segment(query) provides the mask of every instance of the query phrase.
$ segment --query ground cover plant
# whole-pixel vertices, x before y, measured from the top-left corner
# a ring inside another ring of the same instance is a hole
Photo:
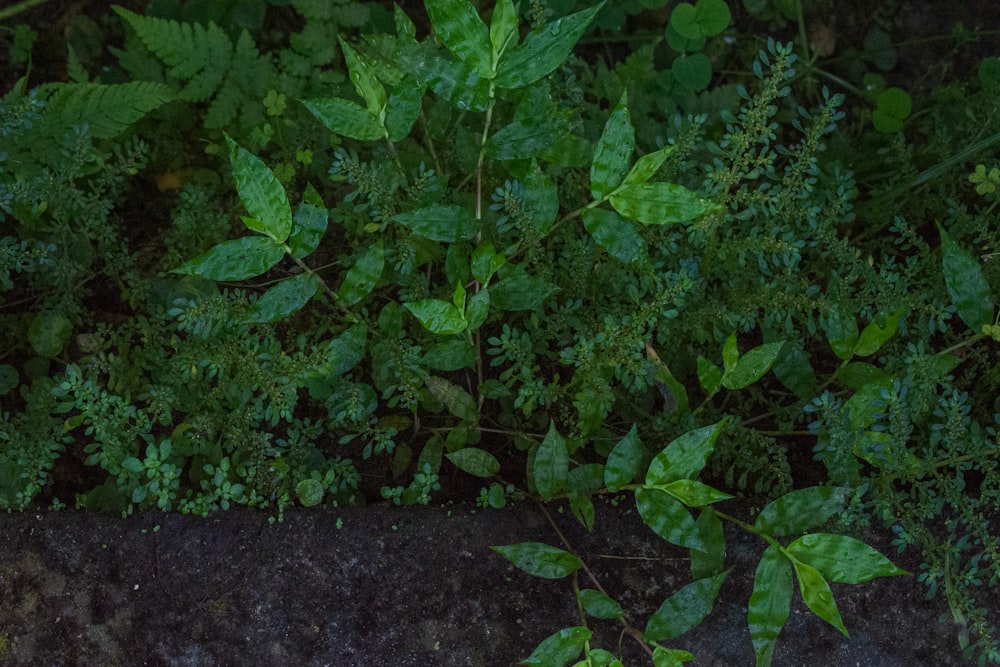
[[[35,30],[25,22],[7,30],[7,58],[19,74],[0,103],[0,327],[7,345],[0,354],[0,508],[158,509],[205,515],[237,505],[268,509],[278,521],[287,507],[384,501],[407,506],[465,494],[494,509],[513,501],[564,502],[587,529],[604,530],[591,498],[630,493],[644,522],[664,540],[689,549],[692,583],[673,593],[650,619],[630,619],[568,543],[496,545],[496,551],[531,576],[570,578],[581,620],[525,652],[527,665],[619,665],[610,648],[591,646],[589,624],[610,618],[645,647],[655,666],[684,663],[683,633],[705,618],[727,576],[723,520],[762,537],[762,548],[747,618],[759,666],[769,664],[796,585],[807,607],[847,635],[829,584],[907,574],[855,536],[871,524],[883,526],[924,560],[917,577],[957,623],[958,650],[982,663],[1000,661],[990,601],[997,583],[998,417],[997,225],[1000,59],[980,56],[967,74],[929,71],[910,91],[894,84],[893,14],[870,26],[859,49],[832,58],[828,3],[787,1],[667,3],[428,0],[423,7],[293,0],[286,2],[150,2],[72,19],[59,46],[60,75],[38,80]],[[755,516],[739,518],[724,509],[736,494],[748,500]],[[958,47],[990,34],[956,29],[946,41]],[[647,29],[613,37],[636,23]]]

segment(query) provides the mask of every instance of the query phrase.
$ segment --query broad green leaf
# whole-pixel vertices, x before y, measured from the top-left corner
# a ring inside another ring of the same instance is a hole
[[[746,352],[738,361],[730,373],[723,375],[722,384],[727,388],[733,390],[741,389],[752,384],[762,377],[774,365],[784,341],[778,341],[761,345]]]
[[[532,667],[562,667],[579,656],[592,636],[592,631],[582,626],[563,629],[545,639],[532,653],[529,657],[520,663]]]
[[[980,333],[984,326],[991,325],[994,321],[994,305],[990,287],[977,260],[953,240],[939,223],[938,227],[942,241],[942,263],[946,287],[960,318],[975,332]]]
[[[292,226],[292,215],[290,206],[284,187],[262,160],[241,147],[226,134],[225,138],[228,146],[233,178],[241,201],[251,217],[243,220],[252,231],[267,235],[277,243],[284,243],[289,236]]]
[[[468,322],[468,327],[469,331],[476,331],[486,320],[488,316],[491,302],[489,288],[484,287],[470,298],[465,309],[465,315]]]
[[[567,488],[570,492],[587,495],[599,492],[604,486],[604,465],[597,463],[576,465],[569,473],[567,480]]]
[[[408,136],[420,114],[423,95],[425,90],[423,86],[419,85],[413,76],[409,75],[402,80],[394,89],[386,104],[384,125],[390,142],[399,142]]]
[[[826,334],[827,339],[837,357],[843,360],[849,360],[853,355],[853,350],[859,339],[859,332],[855,316],[836,306],[823,317],[821,324]]]
[[[747,619],[756,658],[756,667],[770,667],[777,638],[789,616],[792,596],[792,566],[777,544],[771,544],[763,553],[754,577],[754,589],[749,601]]]
[[[798,398],[805,399],[813,397],[818,384],[815,373],[806,354],[800,344],[794,344],[786,343],[782,348],[772,370],[781,383],[795,394]]]
[[[317,290],[320,284],[319,276],[311,272],[300,274],[284,280],[267,290],[253,305],[248,315],[244,318],[244,322],[272,322],[284,319],[307,304]]]
[[[381,117],[385,109],[387,98],[386,92],[382,84],[377,77],[375,68],[369,63],[338,35],[338,40],[342,49],[351,80],[359,96],[365,101],[368,111],[377,118]]]
[[[549,579],[556,579],[566,577],[583,566],[578,557],[570,553],[543,543],[535,542],[525,542],[516,544],[490,547],[518,568],[533,576]]]
[[[532,225],[540,234],[544,235],[548,233],[557,217],[559,209],[559,200],[558,191],[552,177],[535,166],[528,175],[523,178],[523,201],[526,211],[531,215]]]
[[[842,410],[847,414],[851,428],[857,432],[872,425],[883,408],[875,405],[875,401],[880,400],[882,391],[891,388],[893,380],[891,376],[884,376],[863,386],[844,403]]]
[[[717,575],[723,571],[725,562],[726,541],[721,521],[714,511],[707,509],[701,512],[696,522],[698,526],[702,540],[705,546],[705,551],[694,549],[690,550],[691,571],[693,579],[701,579]]]
[[[871,321],[861,332],[859,338],[853,349],[853,355],[863,357],[870,356],[879,350],[896,332],[901,318],[905,311],[901,309],[893,312],[887,316],[885,326],[880,326],[877,321]]]
[[[605,3],[603,1],[593,7],[558,19],[536,29],[529,33],[521,44],[508,49],[500,60],[497,69],[496,85],[502,88],[516,88],[531,84],[550,73],[566,60],[576,43]]]
[[[687,39],[696,39],[700,37],[717,35],[727,28],[731,19],[731,14],[725,0],[698,0],[697,4],[681,3],[675,8],[671,15],[670,26]]]
[[[338,291],[338,296],[342,304],[346,306],[351,306],[357,303],[370,294],[381,276],[384,266],[384,260],[382,244],[379,240],[364,253],[356,262],[347,273]]]
[[[707,395],[711,396],[718,392],[722,382],[723,375],[723,371],[710,361],[699,354],[697,361],[697,374],[699,382]]]
[[[715,424],[688,431],[674,440],[653,459],[648,469],[645,482],[647,486],[665,485],[678,480],[694,478],[701,471],[713,449],[725,420],[721,420]]]
[[[394,216],[393,220],[409,228],[417,234],[425,238],[436,241],[453,242],[471,239],[476,236],[477,224],[470,213],[463,206],[453,205],[432,204],[414,211],[401,213]]]
[[[635,164],[626,176],[624,182],[627,185],[638,185],[646,183],[659,169],[668,156],[672,153],[675,147],[671,145],[659,150],[644,155],[637,160]]]
[[[421,323],[425,328],[434,333],[444,335],[450,335],[460,333],[466,329],[468,325],[463,313],[454,304],[438,299],[427,299],[403,304]]]
[[[664,386],[676,404],[676,410],[685,414],[689,409],[689,401],[686,389],[672,374],[666,364],[662,362],[650,343],[646,341],[646,357],[655,370],[653,378],[669,403],[669,399],[663,391]]]
[[[712,61],[706,54],[698,52],[680,55],[671,63],[671,72],[676,83],[691,91],[697,92],[706,89],[711,82],[712,72]]]
[[[508,48],[517,44],[518,38],[518,20],[517,11],[512,0],[498,0],[493,11],[490,26],[490,38],[493,52],[494,64],[504,52]]]
[[[362,141],[372,141],[383,139],[386,135],[386,130],[379,118],[363,107],[354,102],[340,98],[315,98],[301,100],[302,104],[329,130],[335,134]]]
[[[421,365],[434,370],[455,371],[472,367],[476,358],[476,348],[468,341],[461,337],[443,341],[431,348],[421,359]]]
[[[555,426],[554,422],[550,422],[548,433],[538,448],[534,458],[533,467],[534,485],[543,499],[550,500],[556,495],[564,491],[567,485],[569,457],[566,441],[559,433]]]
[[[473,68],[465,64],[433,55],[430,55],[416,65],[420,83],[428,87],[459,110],[481,112],[486,110],[489,99],[489,80],[478,75]]]
[[[71,321],[59,312],[47,311],[43,310],[37,313],[32,319],[28,332],[28,339],[32,347],[39,356],[51,358],[59,355],[66,343],[72,335],[73,327]]]
[[[624,185],[619,188],[609,197],[609,201],[616,210],[627,218],[647,224],[667,224],[685,222],[698,218],[715,208],[714,204],[681,185],[657,182],[632,185]]]
[[[261,275],[279,263],[285,254],[284,247],[269,237],[251,236],[220,243],[205,253],[177,267],[173,272],[200,276],[214,281],[237,281]]]
[[[853,584],[865,582],[877,577],[903,575],[910,574],[896,566],[878,551],[861,541],[847,536],[827,533],[816,533],[801,536],[786,547],[787,552],[802,562],[814,567],[829,581]]]
[[[730,570],[726,570],[712,577],[701,579],[686,585],[665,601],[648,621],[643,637],[648,642],[670,640],[699,625],[712,610],[718,593]]]
[[[487,155],[502,160],[511,160],[535,158],[551,147],[563,136],[568,133],[569,127],[564,116],[541,114],[520,119],[516,119],[490,136],[486,145]]]
[[[636,490],[637,508],[644,523],[659,536],[672,544],[702,551],[709,549],[703,541],[697,524],[685,506],[679,501],[662,490],[641,487]]]
[[[474,69],[481,77],[490,78],[494,75],[489,31],[472,4],[469,0],[425,0],[425,5],[435,34],[454,55],[460,61]]]
[[[623,617],[623,611],[620,605],[614,600],[602,592],[594,589],[581,589],[577,595],[586,612],[595,618],[608,619],[614,619]]]
[[[684,662],[695,660],[695,656],[687,651],[676,649],[670,649],[660,646],[656,646],[654,650],[652,658],[654,667],[682,667]]]
[[[632,428],[615,446],[609,454],[604,470],[604,482],[609,491],[616,492],[631,482],[639,472],[639,467],[642,461],[642,446],[637,434],[637,427],[634,423]]]
[[[838,609],[831,590],[827,582],[819,571],[807,564],[796,560],[792,561],[799,584],[800,593],[804,601],[810,610],[842,632],[845,636],[849,636]]]
[[[662,486],[657,486],[690,507],[703,507],[707,505],[729,499],[734,497],[696,480],[681,479]]]
[[[425,378],[425,383],[433,396],[444,404],[451,414],[467,422],[475,422],[479,416],[475,400],[464,390],[458,386],[442,378],[432,375]]]
[[[500,464],[494,455],[482,449],[467,447],[446,455],[449,460],[460,469],[472,475],[483,478],[493,477],[500,472]]]
[[[292,228],[286,244],[291,248],[291,255],[296,258],[301,259],[312,253],[319,245],[327,229],[328,223],[328,212],[312,185],[308,184],[302,201],[296,210],[292,222]]]
[[[604,649],[591,649],[587,651],[585,658],[590,662],[585,662],[577,663],[576,667],[624,667],[623,663],[611,653]]]
[[[641,266],[649,263],[646,243],[635,227],[633,222],[610,210],[597,208],[583,210],[582,214],[584,226],[598,244],[606,250],[608,254],[625,264],[637,263]]]
[[[309,479],[301,480],[296,486],[296,494],[301,504],[305,507],[312,507],[317,505],[322,501],[324,494],[324,488],[321,482],[315,479]]]
[[[326,345],[327,366],[331,374],[336,375],[344,374],[354,368],[364,358],[367,339],[367,327],[363,324],[355,324],[336,338],[332,339]]]
[[[848,487],[814,486],[789,492],[768,504],[758,516],[754,524],[755,529],[771,536],[783,536],[798,535],[824,523],[829,519],[843,510],[851,493]]]
[[[626,90],[610,115],[596,148],[590,171],[591,189],[592,197],[596,200],[602,200],[621,184],[626,175],[635,147],[635,135],[629,112]]]
[[[595,509],[590,496],[571,493],[569,497],[571,510],[575,517],[582,526],[589,531],[593,531],[595,519]]]
[[[531,276],[524,273],[522,269],[504,277],[491,287],[491,297],[493,305],[502,310],[508,311],[525,310],[540,310],[551,295],[558,291],[556,287],[544,279]]]
[[[474,278],[481,283],[486,284],[505,262],[505,257],[503,253],[497,253],[492,243],[486,242],[482,242],[475,249],[472,254],[471,261],[471,271]]]
[[[848,387],[855,390],[859,390],[866,385],[874,383],[879,383],[883,385],[888,386],[887,380],[891,380],[884,370],[874,365],[862,362],[852,362],[838,368],[836,372],[836,379]]]

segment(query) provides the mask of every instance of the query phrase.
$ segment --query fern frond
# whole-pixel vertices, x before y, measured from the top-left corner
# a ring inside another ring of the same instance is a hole
[[[55,84],[42,92],[53,91],[46,110],[44,122],[61,128],[88,124],[91,136],[101,139],[114,138],[145,115],[173,98],[173,91],[165,85],[151,82],[130,82],[128,83],[104,85],[91,83],[71,84]]]
[[[178,97],[184,100],[195,102],[207,100],[217,91],[232,63],[233,44],[224,31],[212,22],[207,25],[183,23],[167,19],[141,16],[116,5],[115,11],[129,23],[145,46],[171,69],[169,73],[174,78],[188,81]]]

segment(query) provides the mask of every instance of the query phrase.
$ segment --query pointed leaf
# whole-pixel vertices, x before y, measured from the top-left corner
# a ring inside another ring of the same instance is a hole
[[[784,342],[778,341],[761,345],[750,350],[740,357],[732,371],[723,375],[722,384],[727,388],[733,390],[741,389],[754,383],[770,370],[776,361]]]
[[[633,185],[623,185],[610,195],[609,201],[616,210],[627,218],[647,224],[671,224],[693,220],[715,209],[716,205],[684,187],[676,184],[655,182]]]
[[[549,500],[566,489],[568,474],[569,455],[565,440],[559,433],[552,421],[550,425],[547,435],[539,446],[534,459],[533,470],[535,487],[544,500]]]
[[[729,374],[735,366],[739,358],[736,333],[734,332],[729,336],[725,342],[722,354],[723,358],[723,368],[724,376]]]
[[[327,371],[333,375],[341,375],[353,369],[364,357],[367,339],[367,327],[362,324],[355,324],[335,338],[329,341],[325,347]]]
[[[470,447],[466,447],[455,452],[445,455],[452,463],[462,470],[477,477],[488,478],[497,475],[500,470],[500,465],[495,456],[484,450]]]
[[[827,580],[839,583],[857,584],[878,577],[910,574],[895,565],[878,551],[861,541],[847,536],[827,533],[804,534],[785,548],[794,557],[818,570]]]
[[[425,0],[425,6],[436,35],[455,56],[458,60],[468,65],[484,78],[490,78],[494,75],[491,56],[489,32],[470,0]]]
[[[772,544],[765,550],[757,567],[754,579],[754,589],[749,602],[747,619],[756,658],[756,667],[770,667],[777,638],[790,613],[792,593],[792,569],[790,561],[781,551],[777,544]]]
[[[338,291],[338,296],[342,304],[346,306],[354,305],[370,294],[381,276],[384,266],[383,250],[381,240],[369,248],[364,255],[360,257],[347,273]]]
[[[562,667],[579,656],[592,636],[592,631],[582,626],[563,629],[545,639],[521,664],[533,667]]]
[[[491,301],[489,288],[484,287],[470,298],[465,309],[465,315],[468,322],[468,331],[476,331],[486,320],[489,313]]]
[[[696,522],[698,526],[702,540],[705,546],[705,551],[694,549],[690,550],[692,578],[699,579],[714,576],[723,570],[725,561],[726,541],[721,521],[715,512],[707,509],[700,513]]]
[[[862,331],[853,349],[853,355],[863,357],[872,355],[880,349],[896,332],[901,318],[905,311],[900,309],[886,316],[885,326],[879,325],[877,321],[870,322]]]
[[[634,423],[632,428],[615,446],[609,454],[604,470],[604,478],[605,484],[609,491],[616,492],[633,480],[638,473],[642,458],[642,446],[637,434],[637,427]]]
[[[518,40],[518,21],[517,10],[512,0],[497,0],[491,19],[490,30],[490,37],[494,59],[498,58],[507,48],[516,45]]]
[[[582,526],[589,531],[593,531],[595,516],[595,509],[590,496],[571,493],[569,498],[571,510],[575,517]]]
[[[465,319],[463,313],[454,304],[438,299],[427,299],[404,304],[405,308],[411,312],[421,323],[425,328],[434,333],[444,335],[456,334],[466,330],[468,323]]]
[[[708,548],[702,540],[699,528],[686,507],[679,501],[662,490],[643,487],[636,490],[636,500],[638,511],[645,524],[659,536],[670,543],[689,548],[704,551]]]
[[[646,345],[646,353],[647,361],[651,363],[655,370],[653,378],[669,403],[669,398],[663,390],[664,386],[676,404],[676,410],[685,414],[689,409],[689,401],[686,389],[673,375],[667,365],[662,362],[651,344],[647,340]]]
[[[416,210],[394,215],[393,220],[409,228],[417,234],[430,240],[450,242],[475,238],[478,225],[468,211],[463,206],[453,205],[432,204]]]
[[[838,307],[834,307],[822,320],[822,326],[826,334],[827,339],[837,357],[846,361],[852,357],[854,348],[858,341],[859,333],[855,316]]]
[[[222,281],[237,281],[261,275],[279,263],[285,254],[284,248],[269,237],[251,236],[220,243],[204,254],[191,260],[176,268],[173,272],[200,276],[211,280]]]
[[[646,243],[633,223],[611,210],[596,208],[584,210],[582,214],[585,228],[599,245],[606,250],[608,254],[625,264],[637,263],[643,266],[649,262]]]
[[[646,183],[659,169],[668,156],[673,152],[675,146],[671,145],[647,154],[640,157],[625,178],[624,183],[628,185],[638,185]]]
[[[990,325],[994,322],[994,307],[992,293],[979,264],[973,256],[956,243],[940,224],[938,226],[942,241],[942,263],[946,287],[960,317],[972,330],[978,333],[982,331],[983,326]]]
[[[845,636],[849,636],[840,614],[831,590],[827,582],[819,571],[807,564],[793,559],[793,564],[799,584],[800,592],[804,601],[810,610],[842,632]]]
[[[518,568],[533,576],[549,579],[555,579],[562,578],[571,574],[582,567],[580,559],[572,554],[547,544],[535,542],[525,542],[516,544],[490,547]]]
[[[435,376],[428,376],[424,381],[433,396],[443,403],[450,413],[466,422],[475,422],[479,416],[475,400],[464,390],[458,386],[442,378]]]
[[[493,244],[488,242],[483,242],[478,245],[472,254],[471,261],[471,271],[474,278],[484,284],[488,282],[496,272],[505,262],[505,257],[503,253],[496,253]]]
[[[602,200],[621,184],[627,172],[635,147],[635,138],[627,104],[627,90],[610,115],[596,148],[590,171],[591,189],[592,197],[596,200]]]
[[[610,619],[621,618],[623,615],[623,611],[620,605],[606,594],[594,589],[583,589],[579,592],[578,597],[586,612],[595,618]]]
[[[400,142],[409,135],[421,111],[422,100],[425,89],[411,75],[406,77],[395,87],[386,104],[384,125],[390,142]]]
[[[540,310],[551,295],[558,291],[556,287],[544,279],[525,274],[522,269],[503,278],[490,288],[493,305],[502,310],[510,311],[519,310]]]
[[[476,358],[476,349],[468,340],[456,338],[455,339],[445,340],[431,348],[421,359],[421,366],[435,370],[454,371],[472,367]]]
[[[306,192],[294,215],[291,233],[286,241],[292,251],[291,255],[296,258],[301,259],[312,253],[317,248],[327,229],[328,223],[328,214],[313,186],[309,184],[306,188]]]
[[[699,382],[707,395],[711,396],[718,392],[722,382],[723,375],[723,371],[710,361],[699,354],[697,361],[697,374]]]
[[[386,131],[379,118],[363,107],[354,102],[340,98],[317,98],[301,100],[302,104],[329,130],[335,134],[362,141],[372,141],[383,139],[386,135]]]
[[[676,438],[653,459],[647,472],[645,484],[649,486],[668,484],[679,479],[692,479],[701,471],[713,449],[725,420],[721,420],[715,424],[690,431]]]
[[[387,100],[386,92],[382,84],[377,77],[375,68],[354,50],[339,34],[338,41],[341,47],[351,80],[359,96],[365,101],[368,111],[377,118],[381,116],[385,108]]]
[[[244,322],[272,322],[284,319],[307,304],[319,287],[320,281],[318,276],[313,273],[303,273],[280,282],[269,289],[254,303],[248,315],[244,318]]]
[[[711,612],[720,589],[730,570],[727,570],[712,577],[699,580],[685,586],[665,601],[648,621],[643,637],[647,642],[671,640],[696,626]]]
[[[502,160],[510,160],[535,158],[551,147],[570,130],[565,117],[544,115],[538,115],[525,118],[517,119],[491,135],[486,145],[487,155]]]
[[[772,536],[798,535],[822,524],[843,510],[852,491],[846,487],[814,486],[790,492],[769,503],[758,516],[754,524],[755,529]]]
[[[241,147],[227,135],[224,135],[228,146],[232,173],[241,201],[251,217],[250,221],[244,219],[250,229],[259,233],[265,234],[278,243],[284,243],[289,236],[292,226],[292,215],[290,206],[284,187],[262,160]]]
[[[480,76],[472,67],[464,63],[440,57],[435,54],[426,56],[414,65],[420,84],[425,85],[456,108],[463,111],[481,112],[486,110],[489,99],[489,80]]]
[[[679,500],[689,507],[703,507],[713,503],[729,499],[735,497],[696,480],[682,479],[656,488],[660,488]]]

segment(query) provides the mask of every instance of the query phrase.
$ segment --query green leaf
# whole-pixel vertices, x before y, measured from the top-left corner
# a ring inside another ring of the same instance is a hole
[[[290,234],[292,226],[292,214],[285,190],[272,171],[257,157],[241,147],[226,134],[225,138],[228,146],[232,173],[241,201],[252,218],[244,218],[245,225],[253,231],[266,235],[278,243],[284,243]]]
[[[339,34],[338,41],[342,49],[350,77],[358,94],[365,102],[368,110],[374,117],[379,118],[384,112],[387,100],[386,91],[376,75],[375,68],[356,52]]]
[[[444,404],[451,414],[467,422],[475,422],[479,416],[475,400],[464,390],[456,385],[442,378],[432,375],[425,378],[425,383],[433,396]]]
[[[676,405],[676,410],[685,414],[689,409],[689,401],[686,389],[672,374],[668,366],[661,361],[658,355],[647,340],[646,345],[646,353],[647,361],[655,368],[653,378],[669,403],[669,398],[665,395],[668,391]]]
[[[490,26],[490,37],[494,62],[496,62],[506,49],[517,44],[518,40],[518,18],[517,11],[512,0],[498,0],[493,11]]]
[[[792,344],[786,343],[782,348],[772,370],[781,383],[795,394],[798,398],[809,399],[815,395],[815,390],[818,384],[815,373],[806,354],[800,344]]]
[[[537,115],[527,118],[513,121],[490,136],[486,145],[487,155],[502,160],[530,159],[537,156],[554,145],[560,138],[568,132],[568,126],[563,116]]]
[[[721,420],[715,424],[692,430],[676,438],[653,459],[648,469],[645,482],[647,486],[665,485],[681,479],[692,479],[701,471],[713,449],[725,420]]]
[[[623,617],[623,611],[620,605],[614,600],[602,592],[594,589],[581,589],[577,595],[585,611],[592,616],[596,618],[607,619],[614,619]]]
[[[443,341],[431,348],[421,359],[421,365],[434,370],[455,371],[472,367],[476,358],[476,349],[469,341],[462,338],[456,338]]]
[[[312,507],[321,503],[324,495],[324,489],[321,482],[311,478],[300,481],[296,486],[296,494],[301,504],[305,507]]]
[[[505,262],[505,257],[503,253],[496,253],[495,249],[492,243],[486,242],[482,242],[474,250],[471,257],[471,271],[474,278],[481,283],[486,284]]]
[[[533,467],[534,485],[543,499],[550,500],[556,495],[564,491],[567,485],[569,457],[566,441],[559,433],[555,426],[554,422],[550,422],[550,426],[546,436],[538,448],[534,458]]]
[[[408,136],[420,114],[424,89],[412,75],[408,75],[395,87],[386,104],[384,124],[390,142],[399,142]]]
[[[432,204],[414,211],[397,214],[391,219],[409,228],[417,234],[427,239],[453,243],[460,240],[466,240],[474,238],[477,233],[477,223],[464,207],[456,205]]]
[[[287,279],[283,280],[266,291],[253,305],[244,321],[254,323],[272,322],[284,319],[307,304],[317,290],[320,284],[319,276],[311,272],[297,275]]]
[[[715,512],[707,509],[700,513],[696,522],[698,526],[702,540],[706,548],[705,551],[694,549],[690,550],[691,570],[693,579],[701,579],[713,576],[723,571],[726,553],[726,541],[721,521]]]
[[[644,523],[659,536],[672,544],[702,551],[709,549],[703,541],[697,524],[685,506],[675,498],[660,489],[641,487],[636,490],[637,508]]]
[[[639,158],[626,176],[624,182],[627,185],[638,185],[646,183],[659,169],[668,156],[673,152],[675,146],[671,145],[645,155]]]
[[[978,333],[982,331],[983,326],[990,325],[994,322],[994,307],[992,294],[978,261],[969,253],[956,243],[939,223],[938,227],[942,241],[942,261],[946,287],[960,318],[974,331]]]
[[[892,133],[902,130],[905,120],[909,117],[912,107],[912,100],[907,92],[897,87],[891,87],[879,93],[876,99],[876,108],[873,112],[872,120],[875,127],[879,132]]]
[[[859,338],[859,331],[855,317],[839,307],[835,307],[823,317],[821,324],[826,334],[827,339],[837,357],[845,361],[852,358],[854,348]]]
[[[481,112],[486,110],[489,99],[489,80],[480,76],[469,65],[432,55],[415,64],[420,83],[429,87],[438,95],[460,110]]]
[[[456,334],[466,330],[468,324],[462,311],[457,308],[454,304],[437,299],[427,299],[404,304],[405,308],[411,312],[421,323],[425,328],[434,333],[444,335]]]
[[[842,632],[845,636],[849,636],[838,609],[831,590],[827,582],[819,571],[807,564],[796,560],[792,560],[799,583],[800,592],[804,601],[810,610]]]
[[[286,244],[291,248],[291,255],[296,258],[301,259],[312,253],[317,248],[327,229],[328,223],[328,212],[312,185],[308,184],[302,201],[296,210],[292,220],[292,228]]]
[[[642,458],[642,446],[637,434],[637,427],[634,423],[632,428],[615,446],[609,454],[604,469],[604,482],[609,491],[616,492],[632,481],[638,473]]]
[[[609,201],[616,210],[627,218],[647,224],[668,224],[684,222],[696,219],[716,208],[716,205],[678,184],[656,182],[632,185],[624,185],[619,188],[609,197]]]
[[[671,63],[671,71],[677,83],[691,91],[697,92],[706,89],[711,81],[713,69],[711,59],[705,54],[699,52],[680,55]]]
[[[491,290],[491,297],[493,305],[502,310],[508,311],[525,310],[540,310],[545,304],[548,298],[557,291],[556,287],[544,279],[531,276],[524,273],[520,267],[492,285]]]
[[[700,383],[705,392],[709,397],[717,393],[721,385],[723,376],[723,371],[710,361],[703,356],[699,355],[697,359],[697,375]]]
[[[454,55],[460,61],[474,69],[481,77],[490,78],[494,76],[489,31],[469,0],[425,0],[425,5],[435,34]]]
[[[646,242],[636,228],[633,222],[624,218],[615,212],[607,209],[594,208],[584,210],[582,214],[584,225],[595,241],[613,257],[625,264],[637,263],[641,266],[649,263]]]
[[[792,596],[792,570],[790,562],[777,544],[771,544],[763,553],[754,577],[754,589],[749,601],[747,619],[756,658],[756,667],[770,667],[777,638],[789,616]]]
[[[271,237],[251,236],[219,243],[207,252],[185,263],[173,270],[174,273],[194,275],[217,281],[237,281],[261,275],[279,263],[285,254],[284,246],[276,242]]]
[[[866,385],[873,383],[879,383],[888,386],[886,382],[889,377],[882,369],[870,364],[862,362],[852,362],[838,368],[836,372],[836,379],[848,387],[857,391]]]
[[[855,584],[865,582],[877,577],[903,575],[910,574],[896,566],[878,551],[861,541],[848,536],[825,533],[816,533],[801,536],[786,547],[788,553],[819,571],[827,580],[842,583]]]
[[[665,641],[672,639],[697,626],[711,612],[720,589],[730,571],[729,569],[712,577],[698,580],[683,587],[664,602],[648,621],[643,637],[646,642]]]
[[[330,340],[326,345],[325,350],[327,359],[326,363],[329,373],[336,375],[341,375],[351,370],[364,358],[367,336],[367,327],[363,324],[355,324],[336,338]]]
[[[695,656],[690,652],[678,649],[670,649],[660,646],[656,646],[654,650],[652,658],[654,667],[682,667],[683,663],[694,660]]]
[[[723,359],[723,370],[724,378],[734,369],[739,358],[736,333],[734,332],[725,341],[722,353]]]
[[[569,662],[576,659],[584,649],[592,634],[590,630],[582,626],[563,629],[545,639],[521,664],[533,667],[564,667]]]
[[[723,373],[722,384],[727,388],[733,390],[741,389],[752,384],[762,377],[774,365],[784,341],[763,344],[750,350],[740,358],[730,373]]]
[[[488,316],[491,302],[489,288],[484,287],[470,298],[465,309],[465,315],[468,320],[468,331],[476,331],[486,320]]]
[[[552,177],[547,174],[535,165],[531,172],[523,178],[523,203],[532,220],[532,226],[542,235],[547,234],[558,216],[559,206],[559,200],[558,191]]]
[[[69,319],[59,312],[47,311],[40,311],[32,319],[28,332],[28,339],[32,347],[39,356],[50,358],[58,356],[72,335],[73,327]]]
[[[589,531],[593,531],[595,516],[595,509],[590,496],[571,493],[569,497],[571,510],[575,517],[582,526]]]
[[[509,49],[500,60],[497,69],[496,85],[502,88],[516,88],[531,84],[550,73],[566,60],[576,43],[605,3],[603,1],[598,4],[585,10],[560,18],[536,29],[529,33],[522,44]]]
[[[858,340],[853,349],[853,355],[863,357],[872,355],[880,349],[896,332],[901,318],[905,311],[901,309],[886,316],[885,326],[879,325],[877,321],[872,321],[862,330]]]
[[[696,480],[681,479],[662,486],[657,486],[690,507],[702,507],[717,502],[729,499],[734,497]]]
[[[590,171],[591,189],[592,197],[596,200],[603,200],[624,181],[635,147],[635,133],[630,117],[626,90],[610,115],[596,148]]]
[[[362,141],[372,141],[383,139],[386,135],[386,130],[377,116],[373,115],[370,111],[354,102],[340,98],[317,98],[301,100],[302,104],[329,130],[335,134]]]
[[[472,475],[483,478],[493,477],[500,472],[500,463],[493,454],[481,449],[466,447],[455,452],[445,455],[452,463],[462,470]]]
[[[338,291],[338,296],[342,304],[346,306],[351,306],[357,303],[370,294],[381,276],[384,266],[383,244],[379,240],[362,255],[347,273]]]
[[[789,492],[768,504],[758,516],[754,524],[755,529],[771,536],[783,536],[798,535],[824,523],[829,519],[843,510],[851,493],[848,487],[815,486]]]
[[[582,567],[581,559],[570,553],[543,543],[535,542],[525,542],[516,544],[490,547],[518,568],[529,574],[540,578],[555,579],[566,577]]]

